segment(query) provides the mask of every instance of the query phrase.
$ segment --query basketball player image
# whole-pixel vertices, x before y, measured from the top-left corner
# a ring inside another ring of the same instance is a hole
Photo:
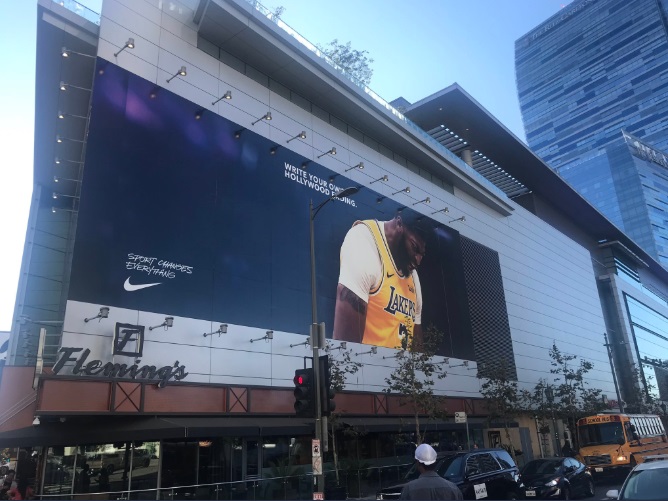
[[[420,283],[417,270],[425,254],[426,246],[422,225],[408,224],[399,214],[389,221],[366,220],[355,222],[346,235],[340,251],[340,272],[337,289],[333,335],[333,339],[393,348],[400,347],[403,335],[410,334],[419,342],[422,335],[421,325],[422,299]]]

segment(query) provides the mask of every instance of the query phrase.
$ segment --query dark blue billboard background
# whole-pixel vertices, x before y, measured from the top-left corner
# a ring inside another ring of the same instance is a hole
[[[105,71],[96,77],[69,298],[74,300],[200,319],[306,334],[311,321],[308,204],[311,197],[316,205],[329,197],[305,185],[314,176],[327,183],[333,172],[312,161],[300,182],[285,175],[306,159],[282,146],[271,156],[273,142],[206,110],[199,120],[195,120],[196,105],[146,81],[111,64],[102,61]],[[423,293],[423,325],[433,324],[445,333],[442,355],[475,360],[459,233],[441,225],[418,271]],[[377,204],[378,194],[365,185],[354,197],[354,205],[334,200],[319,213],[315,221],[319,321],[324,321],[331,337],[339,264],[339,250],[345,234],[355,220],[368,219],[390,220],[402,206],[389,199]],[[340,188],[358,185],[339,174],[333,182]]]

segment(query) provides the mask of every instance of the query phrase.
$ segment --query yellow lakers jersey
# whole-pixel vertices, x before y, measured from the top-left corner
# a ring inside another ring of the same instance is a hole
[[[379,285],[373,290],[369,292],[366,320],[362,343],[393,348],[400,347],[402,337],[407,334],[412,334],[412,328],[416,317],[417,297],[416,288],[412,275],[403,276],[396,266],[384,235],[377,220],[357,221],[355,224],[363,224],[368,227],[374,238],[381,262],[381,276]],[[413,322],[407,322],[407,316],[411,318]]]

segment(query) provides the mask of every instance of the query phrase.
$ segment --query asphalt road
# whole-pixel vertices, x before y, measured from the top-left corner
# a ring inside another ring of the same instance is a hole
[[[595,486],[595,496],[591,499],[598,500],[607,500],[606,494],[608,490],[615,489],[619,490],[623,483],[625,476],[619,475],[623,478],[618,478],[600,479],[596,481]]]

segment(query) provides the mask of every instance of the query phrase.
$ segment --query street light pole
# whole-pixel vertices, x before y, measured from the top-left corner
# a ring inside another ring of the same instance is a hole
[[[618,401],[618,405],[621,413],[625,412],[623,403],[620,392],[616,375],[616,370],[614,364],[612,352],[612,347],[608,340],[607,334],[608,333],[604,332],[604,338],[605,342],[604,345],[606,348],[612,373],[613,381]]]
[[[551,385],[547,385],[545,389],[545,394],[550,405],[553,428],[554,436],[553,434],[554,455],[556,456],[560,455],[560,442],[559,433],[557,428],[555,416],[554,411],[554,392]],[[556,445],[554,441],[554,440],[556,440]]]
[[[321,330],[318,324],[317,311],[316,278],[315,251],[314,224],[314,220],[321,208],[333,199],[339,199],[357,193],[360,189],[357,187],[349,187],[334,194],[321,203],[314,210],[312,198],[309,203],[310,258],[311,278],[311,305],[312,313],[311,340],[313,351],[313,366],[316,391],[315,414],[315,436],[322,446],[323,431],[327,434],[327,430],[322,428],[322,410],[321,377],[319,366],[319,352],[320,344],[324,337],[324,331],[321,335]],[[322,473],[314,475],[314,484],[316,484],[317,492],[324,493],[324,475]]]

